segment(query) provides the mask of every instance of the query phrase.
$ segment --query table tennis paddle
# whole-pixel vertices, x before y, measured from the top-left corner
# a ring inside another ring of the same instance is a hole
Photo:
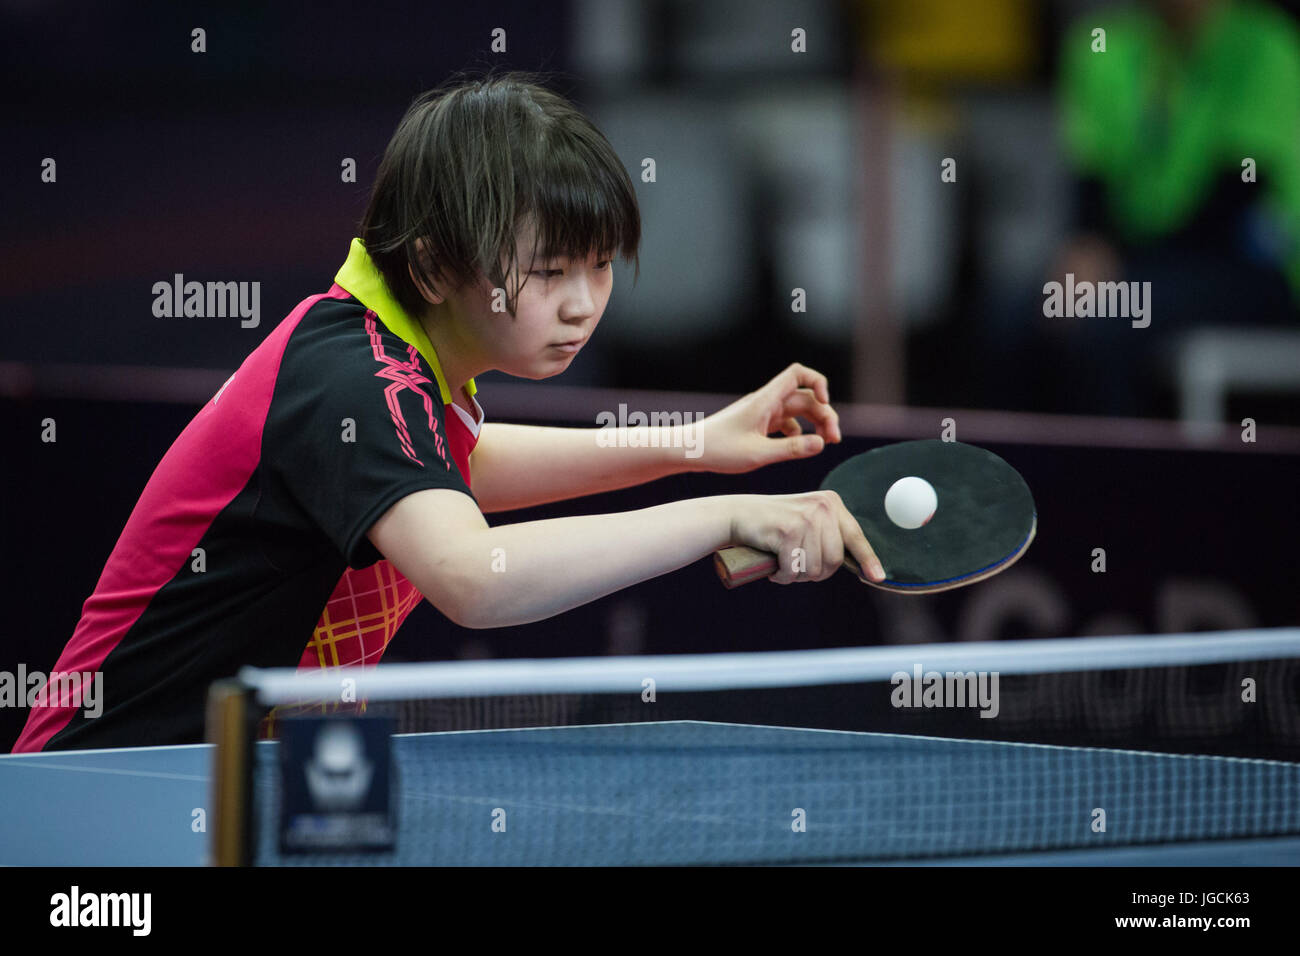
[[[1027,484],[1011,466],[988,450],[957,442],[922,440],[886,445],[849,458],[830,471],[820,488],[835,491],[859,524],[885,570],[885,581],[873,582],[864,577],[853,558],[846,551],[844,565],[869,584],[885,590],[913,594],[939,592],[975,583],[1007,569],[1028,549],[1036,533],[1036,506]],[[887,491],[900,477],[920,476],[934,488],[938,501],[934,514],[925,525],[911,530],[897,526],[886,513],[884,501]],[[776,555],[738,545],[714,553],[717,572],[726,587],[732,588],[771,576],[780,568]]]

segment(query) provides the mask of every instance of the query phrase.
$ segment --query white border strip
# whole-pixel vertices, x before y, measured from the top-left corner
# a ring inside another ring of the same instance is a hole
[[[1004,674],[1122,669],[1300,657],[1300,627],[1210,633],[933,644],[774,652],[441,662],[312,670],[243,668],[238,675],[264,705],[339,700],[342,680],[350,680],[357,699],[386,700],[558,693],[640,693],[644,679],[654,679],[657,691],[687,691],[888,681],[898,671],[986,671]]]

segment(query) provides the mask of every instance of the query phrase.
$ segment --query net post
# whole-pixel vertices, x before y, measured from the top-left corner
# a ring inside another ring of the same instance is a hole
[[[214,682],[209,691],[207,706],[207,734],[209,742],[214,745],[211,778],[212,831],[209,864],[217,866],[245,866],[253,863],[252,781],[255,740],[254,700],[252,687],[237,679]]]

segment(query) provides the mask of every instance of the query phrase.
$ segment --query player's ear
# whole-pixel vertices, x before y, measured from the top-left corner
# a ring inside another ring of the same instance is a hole
[[[424,298],[432,304],[441,304],[445,297],[434,288],[421,282],[412,266],[408,263],[408,272],[413,283]],[[421,238],[416,240],[417,255],[422,266],[426,270],[432,270],[432,260],[426,248],[424,240]]]

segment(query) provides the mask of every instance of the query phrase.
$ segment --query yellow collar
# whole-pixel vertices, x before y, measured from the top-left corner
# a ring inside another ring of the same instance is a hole
[[[444,404],[451,404],[453,399],[435,351],[421,323],[408,315],[390,293],[383,279],[359,238],[353,238],[347,260],[336,275],[334,281],[369,309],[373,310],[388,329],[405,341],[414,346],[430,367],[435,377]],[[476,383],[471,379],[466,383],[465,390],[470,397],[476,393]]]

